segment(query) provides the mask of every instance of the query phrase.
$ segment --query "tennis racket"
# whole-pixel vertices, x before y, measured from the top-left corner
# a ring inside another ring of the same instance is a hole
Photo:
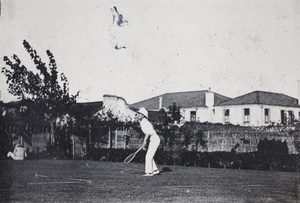
[[[138,152],[143,149],[143,146],[141,147],[136,151],[128,156],[124,161],[124,163],[128,163],[132,161]]]

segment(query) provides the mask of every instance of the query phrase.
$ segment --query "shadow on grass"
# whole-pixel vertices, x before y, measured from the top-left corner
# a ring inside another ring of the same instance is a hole
[[[163,173],[168,172],[172,172],[173,170],[168,167],[163,167],[161,171],[159,172]]]

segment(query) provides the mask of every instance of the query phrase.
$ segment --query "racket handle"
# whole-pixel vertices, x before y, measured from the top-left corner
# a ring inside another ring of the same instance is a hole
[[[142,146],[134,153],[137,153],[144,148],[142,147],[144,146]]]

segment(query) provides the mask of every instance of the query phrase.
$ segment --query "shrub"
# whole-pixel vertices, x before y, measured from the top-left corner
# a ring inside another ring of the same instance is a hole
[[[258,169],[267,170],[282,170],[283,166],[287,164],[286,163],[288,156],[288,149],[287,144],[285,141],[283,142],[279,140],[269,140],[265,138],[264,140],[260,140],[257,147],[258,149],[256,159],[256,163],[260,168]]]

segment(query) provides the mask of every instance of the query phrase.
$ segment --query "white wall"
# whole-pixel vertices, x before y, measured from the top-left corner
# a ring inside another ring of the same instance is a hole
[[[258,105],[254,104],[256,105],[247,105],[225,106],[217,106],[215,107],[214,122],[217,123],[225,123],[224,120],[224,113],[225,109],[229,109],[230,113],[230,118],[229,122],[232,124],[244,126],[265,126],[271,124],[269,123],[265,123],[265,108],[270,109],[269,116],[270,122],[280,123],[281,121],[281,110],[289,111],[293,111],[294,113],[295,119],[299,119],[299,116],[300,108],[294,107],[273,106],[267,105]],[[249,107],[250,111],[250,122],[248,123],[244,123],[244,109]]]
[[[281,110],[288,111],[293,111],[295,118],[295,119],[299,120],[299,116],[300,108],[294,107],[283,107],[277,106],[279,107],[272,108],[270,117],[273,122],[277,122],[277,123],[281,121]],[[268,108],[270,107],[265,107]]]
[[[215,106],[215,122],[218,123],[225,123],[224,116],[224,111],[227,109],[229,109],[230,113],[229,119],[229,123],[231,123],[237,125],[244,125],[243,120],[243,109],[248,107],[244,106],[227,106],[221,107],[217,106],[216,108]],[[252,112],[249,113],[252,114]],[[251,120],[250,121],[251,123]]]
[[[185,108],[181,108],[182,115],[184,116],[186,121],[192,121],[190,120],[191,116],[191,111],[196,111],[196,121],[203,122],[211,122],[213,123],[215,118],[214,111],[214,93],[210,91],[209,91],[205,93],[205,105],[208,107],[201,107]]]
[[[120,121],[133,120],[136,114],[136,112],[132,111],[126,101],[126,100],[121,97],[120,97],[113,95],[104,95],[103,98],[104,111],[106,111],[111,110],[113,114],[117,116],[118,117]]]
[[[203,111],[203,114],[207,116],[205,120],[205,121],[214,123],[214,110],[213,105],[215,104],[214,97],[214,93],[209,90],[209,91],[205,93],[205,104],[208,108]]]
[[[184,116],[186,122],[187,121],[192,121],[190,120],[191,116],[191,111],[196,111],[196,121],[205,122],[213,122],[209,120],[210,115],[209,108],[203,107],[199,107],[197,108],[181,108],[182,115]]]

